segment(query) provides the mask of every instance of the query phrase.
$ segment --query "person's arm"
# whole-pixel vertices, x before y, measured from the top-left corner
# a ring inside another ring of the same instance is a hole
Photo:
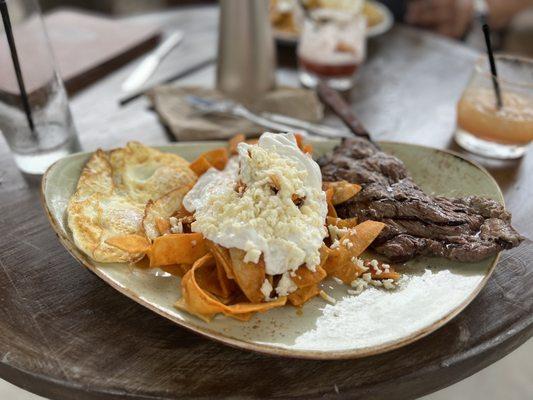
[[[462,37],[470,25],[474,14],[474,0],[412,0],[407,3],[407,9],[405,21],[410,24],[428,29],[449,37],[459,38]]]
[[[500,29],[506,27],[511,21],[513,17],[521,11],[533,6],[533,0],[486,0],[489,13],[489,23],[493,29]]]
[[[471,24],[475,11],[475,0],[412,0],[407,3],[407,12],[405,18],[406,22],[410,24],[432,30],[438,33],[455,38],[459,38],[463,36]],[[488,19],[490,26],[494,29],[501,29],[508,25],[513,17],[518,13],[533,5],[533,0],[485,0],[488,8]]]

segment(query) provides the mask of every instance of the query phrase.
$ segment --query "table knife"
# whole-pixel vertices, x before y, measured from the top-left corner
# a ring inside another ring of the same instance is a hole
[[[184,33],[181,31],[176,31],[167,38],[150,54],[144,58],[130,76],[122,84],[121,89],[126,92],[131,92],[140,88],[141,88],[154,72],[165,57],[173,48],[180,44],[184,37]]]

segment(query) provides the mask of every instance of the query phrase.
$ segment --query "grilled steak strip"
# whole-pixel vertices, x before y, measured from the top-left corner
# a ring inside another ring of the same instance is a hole
[[[474,196],[459,198],[451,198],[427,195],[415,184],[400,160],[379,150],[376,145],[362,138],[351,138],[346,140],[330,154],[319,160],[324,181],[333,181],[344,180],[362,185],[363,189],[352,199],[337,206],[337,212],[341,218],[357,217],[362,221],[370,219],[384,222],[387,226],[373,244],[375,250],[395,262],[402,262],[419,255],[439,256],[463,262],[475,262],[495,254],[500,251],[519,245],[523,238],[511,225],[511,215],[496,201]]]

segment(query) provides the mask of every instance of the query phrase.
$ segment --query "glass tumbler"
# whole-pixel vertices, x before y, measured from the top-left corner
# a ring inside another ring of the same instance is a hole
[[[457,126],[455,134],[455,141],[466,150],[482,156],[500,159],[514,159],[523,156],[527,149],[528,145],[533,139],[533,59],[507,55],[496,55],[495,59],[501,96],[501,108],[498,103],[489,64],[486,57],[481,57],[477,62],[469,82],[457,106]]]
[[[41,174],[56,160],[79,149],[79,144],[69,108],[67,96],[62,81],[57,72],[50,44],[37,0],[0,0],[0,129],[10,148],[17,165],[22,172],[34,175]]]
[[[336,90],[347,90],[353,87],[353,80],[358,69],[365,59],[366,55],[366,18],[360,13],[356,13],[331,9],[317,9],[311,12],[311,18],[305,20],[297,51],[299,67],[299,79],[304,86],[314,88],[320,80]]]

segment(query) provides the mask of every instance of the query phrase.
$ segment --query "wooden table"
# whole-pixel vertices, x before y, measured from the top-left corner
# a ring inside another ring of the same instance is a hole
[[[41,209],[37,187],[21,178],[2,139],[0,148],[0,377],[28,390],[53,399],[166,399],[189,398],[332,398],[411,399],[453,384],[498,360],[531,337],[533,329],[533,244],[528,241],[515,250],[504,253],[493,277],[472,304],[450,323],[422,340],[396,351],[365,359],[325,362],[283,359],[236,350],[208,340],[178,327],[119,294],[76,263],[57,241]],[[391,139],[445,148],[449,147],[454,126],[454,106],[466,82],[476,54],[458,44],[418,31],[400,27],[370,43],[368,62],[362,70],[351,98],[354,109],[377,139]],[[72,99],[72,108],[85,150],[122,145],[133,138],[151,144],[167,143],[170,138],[142,99],[122,109],[117,106],[120,83],[134,66],[129,65]],[[138,21],[154,21],[170,29],[179,27],[188,33],[184,45],[167,60],[158,72],[161,78],[178,67],[215,53],[216,8],[194,8],[139,17]],[[531,150],[520,163],[498,163],[488,166],[502,187],[517,229],[532,238],[533,154]],[[209,68],[187,79],[187,83],[212,84],[214,68]],[[280,70],[279,81],[296,84],[295,70],[288,66]]]

